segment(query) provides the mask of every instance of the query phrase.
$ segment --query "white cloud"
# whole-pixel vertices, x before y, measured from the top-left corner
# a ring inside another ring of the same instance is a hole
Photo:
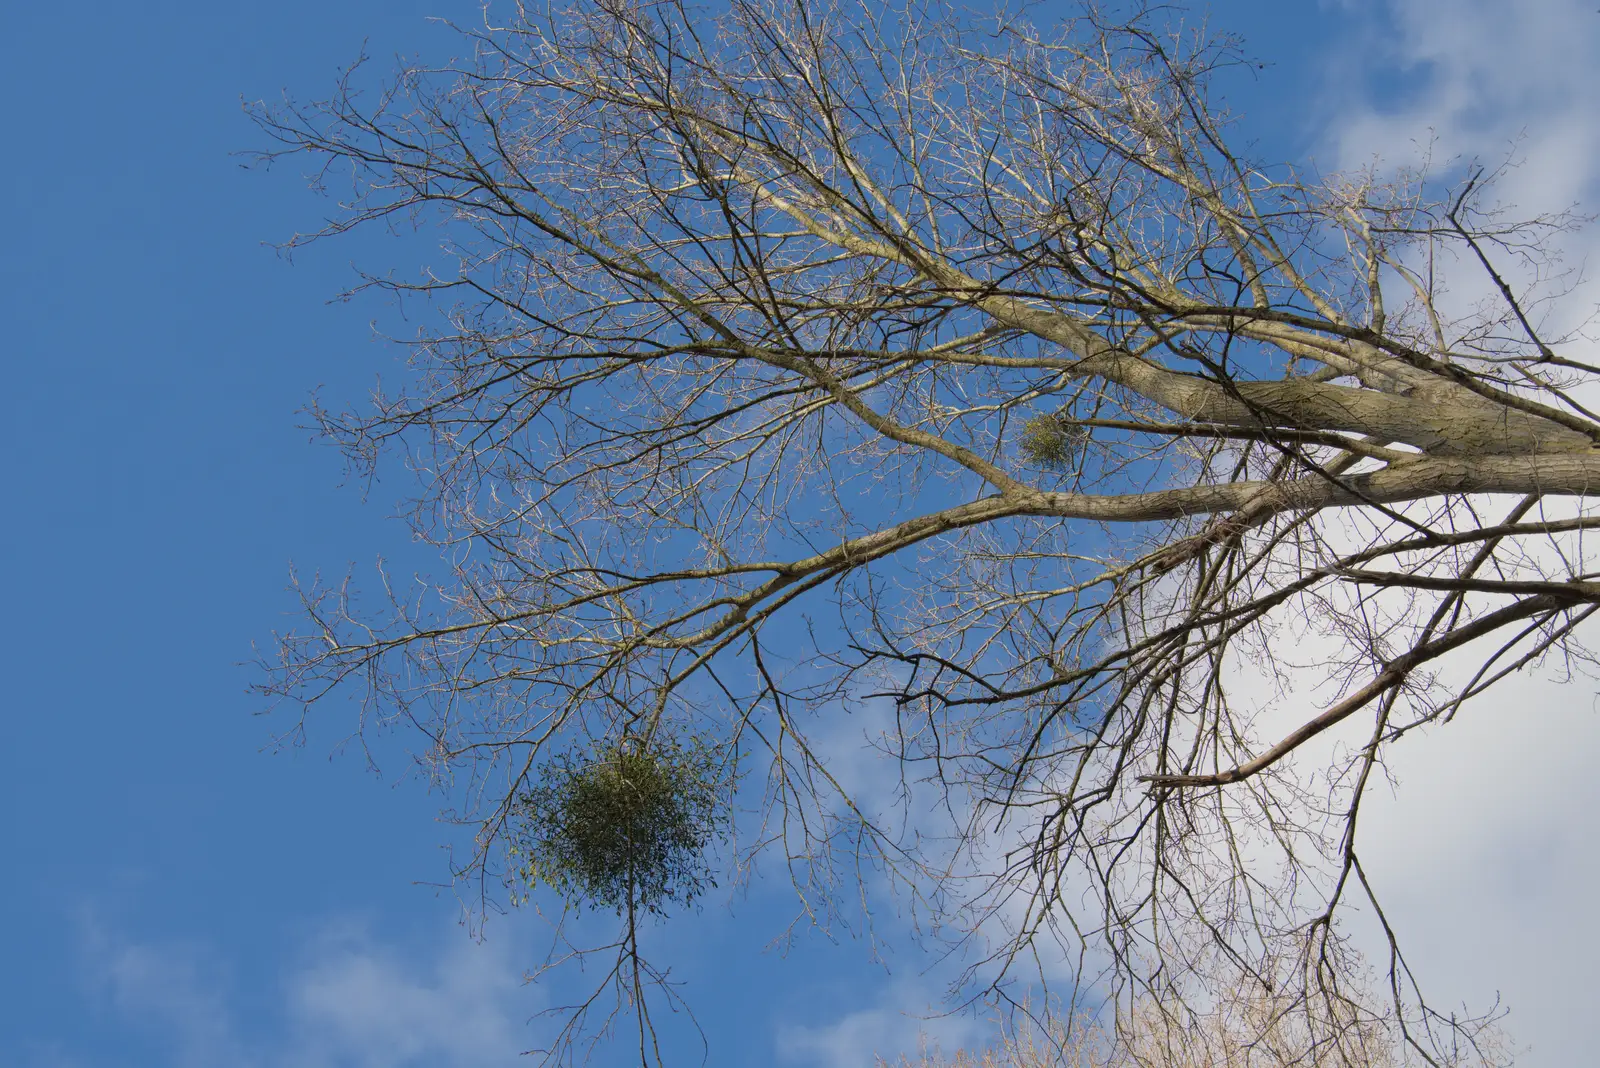
[[[1494,156],[1523,134],[1531,157],[1563,165],[1529,176],[1540,192],[1566,202],[1581,195],[1595,168],[1592,148],[1600,129],[1590,116],[1600,75],[1593,60],[1600,40],[1600,18],[1588,0],[1528,0],[1514,5],[1494,0],[1393,0],[1385,4],[1347,4],[1360,28],[1351,43],[1329,57],[1342,119],[1330,133],[1343,165],[1360,165],[1378,154],[1390,163],[1403,162],[1414,146],[1435,137],[1444,155]],[[1355,70],[1366,73],[1364,80],[1349,77]]]
[[[202,947],[170,942],[141,942],[108,932],[102,923],[85,923],[84,957],[93,985],[116,1015],[155,1038],[180,1068],[401,1068],[414,1065],[472,1068],[526,1064],[520,1055],[534,1042],[525,1022],[538,1007],[535,995],[523,981],[513,938],[477,944],[454,927],[424,951],[385,944],[354,924],[331,928],[305,946],[300,963],[285,976],[275,1029],[253,1019],[247,1033],[232,997],[224,965]]]
[[[904,981],[889,985],[875,1006],[851,1012],[828,1024],[816,1026],[789,1025],[778,1030],[776,1046],[780,1061],[820,1068],[874,1068],[880,1059],[894,1064],[902,1054],[914,1056],[923,1046],[952,1056],[958,1049],[979,1047],[993,1038],[993,1027],[968,1015],[941,1015],[940,993],[924,982]]]
[[[122,941],[96,922],[85,922],[84,946],[95,986],[107,997],[114,1011],[157,1035],[173,1052],[174,1064],[186,1068],[204,1068],[226,1064],[245,1066],[255,1063],[237,1042],[225,996],[226,985],[216,964],[197,946],[174,944],[159,946]]]
[[[1328,55],[1330,111],[1337,119],[1326,133],[1324,149],[1338,168],[1360,168],[1377,160],[1388,166],[1414,165],[1426,156],[1436,164],[1477,162],[1492,167],[1510,157],[1519,163],[1496,184],[1502,201],[1527,215],[1563,210],[1578,204],[1593,212],[1600,189],[1600,123],[1593,105],[1600,97],[1600,14],[1590,0],[1527,0],[1514,4],[1491,0],[1389,0],[1385,3],[1347,3],[1359,30]],[[1598,243],[1592,230],[1567,242],[1567,252],[1591,260]],[[1595,303],[1592,289],[1586,298],[1567,301],[1587,315]]]
[[[1532,1049],[1519,1063],[1536,1066],[1587,1063],[1592,1057],[1592,964],[1600,955],[1600,925],[1591,906],[1600,877],[1592,819],[1600,807],[1600,782],[1593,774],[1594,754],[1600,753],[1600,720],[1593,681],[1579,678],[1568,684],[1537,677],[1515,680],[1463,710],[1452,723],[1400,746],[1390,763],[1400,782],[1395,796],[1374,795],[1362,847],[1375,877],[1388,893],[1391,918],[1404,929],[1421,976],[1442,999],[1480,1003],[1499,992],[1512,1011],[1507,1027],[1517,1043]]]
[[[1594,683],[1580,676],[1563,684],[1553,669],[1511,680],[1464,709],[1454,721],[1399,744],[1388,762],[1399,783],[1395,793],[1375,792],[1363,818],[1361,849],[1423,979],[1441,999],[1481,1006],[1499,993],[1511,1010],[1509,1033],[1527,1052],[1517,1063],[1535,1066],[1587,1063],[1594,1058],[1588,1015],[1591,964],[1600,954],[1600,923],[1591,910],[1600,869],[1592,823],[1600,792],[1592,767],[1600,742]],[[1341,167],[1412,164],[1430,145],[1435,163],[1476,159],[1492,166],[1514,149],[1521,163],[1497,185],[1501,200],[1524,217],[1571,207],[1600,208],[1600,15],[1589,0],[1393,0],[1343,5],[1363,29],[1327,56],[1337,121],[1326,137],[1332,156]],[[1598,294],[1593,283],[1563,299],[1554,324],[1565,329],[1592,315]],[[1596,262],[1600,244],[1593,229],[1564,238],[1568,263]],[[1350,78],[1355,71],[1376,72],[1387,66],[1404,74],[1405,89],[1384,100],[1386,78]]]
[[[288,988],[292,1041],[288,1064],[372,1068],[406,1065],[486,1065],[509,1062],[529,1045],[531,1036],[523,1022],[534,1005],[505,939],[478,944],[454,931],[428,963],[412,960],[356,930],[329,932],[315,947],[306,966],[291,977]]]
[[[1398,784],[1393,794],[1379,784],[1364,809],[1360,846],[1364,864],[1377,883],[1421,980],[1440,1008],[1460,1003],[1481,1011],[1499,995],[1513,1012],[1506,1024],[1526,1066],[1592,1063],[1590,973],[1600,954],[1600,920],[1592,910],[1600,866],[1592,825],[1600,805],[1600,778],[1592,768],[1600,743],[1595,683],[1581,676],[1563,683],[1554,667],[1513,679],[1463,709],[1454,721],[1409,738],[1393,749],[1388,764]],[[1332,122],[1317,155],[1337,168],[1414,165],[1427,152],[1437,165],[1478,161],[1492,167],[1511,154],[1520,162],[1497,182],[1498,199],[1523,217],[1569,209],[1600,210],[1600,15],[1593,0],[1390,0],[1384,3],[1345,2],[1353,32],[1326,55]],[[781,1053],[799,1063],[870,1065],[872,1052],[912,1051],[921,1026],[903,992],[820,1027],[792,1027],[782,1031]],[[1261,709],[1256,729],[1273,738],[1279,721],[1332,698],[1311,674],[1291,679],[1291,693],[1237,691]],[[1600,287],[1592,282],[1563,298],[1551,325],[1560,333],[1593,314]],[[1593,228],[1561,238],[1568,264],[1600,264],[1600,234]],[[1335,734],[1321,740],[1324,749],[1362,741]],[[1473,296],[1464,280],[1456,297],[1465,303]],[[1299,647],[1298,658],[1313,662],[1315,649]]]

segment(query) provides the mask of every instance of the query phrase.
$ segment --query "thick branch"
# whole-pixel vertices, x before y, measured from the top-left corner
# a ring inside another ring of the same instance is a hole
[[[1114,496],[1041,492],[1027,513],[1120,522],[1168,520],[1185,516],[1229,512],[1251,505],[1262,520],[1286,511],[1370,504],[1391,504],[1453,494],[1480,493],[1536,493],[1544,495],[1584,495],[1600,489],[1600,451],[1528,457],[1422,458],[1413,462],[1348,476],[1336,482],[1315,475],[1279,482],[1244,481]]]

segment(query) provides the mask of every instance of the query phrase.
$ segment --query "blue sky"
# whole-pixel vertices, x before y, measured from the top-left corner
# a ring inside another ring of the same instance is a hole
[[[554,994],[520,984],[537,936],[527,916],[491,920],[482,944],[469,938],[444,879],[450,831],[398,752],[339,751],[337,724],[316,723],[304,749],[266,752],[281,722],[252,715],[250,646],[289,619],[288,565],[337,571],[379,556],[422,564],[389,513],[394,493],[342,486],[339,458],[309,441],[295,414],[312,389],[353,400],[396,361],[369,328],[381,305],[327,303],[350,279],[350,263],[403,267],[421,251],[371,234],[298,253],[291,265],[265,245],[315,225],[325,210],[291,168],[248,172],[231,153],[262,144],[240,111],[240,98],[317,95],[356,53],[449,55],[453,37],[425,15],[475,19],[478,6],[449,0],[280,0],[275,4],[11,5],[0,44],[8,145],[0,264],[6,477],[4,658],[7,773],[0,782],[0,842],[10,870],[0,886],[0,1064],[44,1068],[128,1066],[508,1064],[534,1040],[524,1021]],[[1267,155],[1316,155],[1328,166],[1402,154],[1431,126],[1448,152],[1497,151],[1521,130],[1530,161],[1513,184],[1527,204],[1595,195],[1600,133],[1582,100],[1595,101],[1595,13],[1565,0],[1524,3],[1515,22],[1480,0],[1297,4],[1231,0],[1212,9],[1272,66],[1235,84],[1230,100]],[[1452,976],[1465,998],[1505,990],[1532,1064],[1559,1064],[1576,1041],[1574,990],[1600,936],[1568,920],[1595,872],[1582,822],[1545,815],[1600,802],[1579,758],[1594,751],[1592,694],[1531,690],[1575,741],[1553,763],[1530,757],[1528,809],[1449,807],[1451,784],[1505,743],[1492,727],[1464,726],[1445,762],[1408,769],[1430,801],[1416,826],[1395,822],[1392,875]],[[870,1063],[871,1050],[910,1048],[935,987],[907,951],[871,966],[861,945],[805,939],[789,958],[762,950],[785,909],[779,889],[758,889],[729,912],[718,899],[663,936],[712,1036],[711,1063]],[[1442,902],[1437,889],[1478,863],[1506,875]],[[1517,927],[1507,909],[1531,899],[1551,926]],[[970,1020],[937,1025],[952,1044],[980,1033]],[[1452,923],[1479,931],[1470,954],[1452,945]]]

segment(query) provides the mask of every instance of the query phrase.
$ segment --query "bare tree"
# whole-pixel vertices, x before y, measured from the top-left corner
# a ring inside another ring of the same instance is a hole
[[[980,1051],[960,1050],[951,1057],[927,1048],[926,1037],[915,1060],[903,1055],[891,1065],[879,1057],[880,1068],[1290,1068],[1311,1064],[1348,1064],[1371,1068],[1394,1068],[1406,1060],[1396,1028],[1381,1020],[1347,1017],[1318,1036],[1305,1033],[1306,1017],[1277,993],[1264,990],[1248,979],[1215,997],[1211,1010],[1203,1015],[1170,1012],[1170,1007],[1140,999],[1114,1033],[1088,1015],[1069,1016],[1051,1004],[997,1021],[997,1038]],[[1503,1050],[1485,1042],[1484,1054],[1496,1059]]]
[[[1401,1029],[1409,1056],[1440,1064],[1478,1026],[1428,1008],[1361,861],[1360,806],[1390,747],[1511,674],[1552,656],[1584,664],[1579,628],[1600,606],[1583,495],[1600,482],[1600,421],[1585,405],[1581,335],[1545,336],[1560,293],[1550,249],[1569,217],[1511,221],[1482,172],[1321,178],[1236,154],[1213,83],[1238,60],[1232,43],[1090,9],[1063,26],[976,19],[942,6],[734,0],[713,16],[676,2],[584,1],[469,33],[471,58],[442,69],[407,69],[370,99],[347,80],[327,103],[258,111],[270,135],[355,185],[319,238],[368,225],[432,219],[442,224],[450,269],[370,284],[435,302],[439,327],[412,343],[411,376],[360,412],[319,411],[322,429],[362,468],[396,452],[416,471],[415,530],[442,548],[449,572],[432,584],[391,586],[392,616],[357,613],[344,586],[305,589],[309,627],[285,636],[268,691],[309,708],[332,692],[359,693],[372,723],[415,730],[429,768],[452,784],[478,845],[459,872],[488,892],[518,873],[527,797],[561,753],[647,751],[658,740],[715,754],[747,807],[725,865],[766,853],[788,864],[808,922],[826,923],[863,878],[969,947],[969,987],[999,996],[1065,962],[1123,1013],[1154,1004],[1174,1022],[1211,1013],[1220,976],[1253,982],[1302,1019],[1303,1056],[1337,1058],[1339,1028],[1378,1017]],[[851,707],[891,708],[901,817],[859,798],[823,752]],[[652,1033],[630,889],[608,1005],[637,1020],[642,1058]],[[1365,1000],[1349,915],[1379,931],[1383,998]],[[1326,700],[1238,701],[1236,687],[1309,673]]]

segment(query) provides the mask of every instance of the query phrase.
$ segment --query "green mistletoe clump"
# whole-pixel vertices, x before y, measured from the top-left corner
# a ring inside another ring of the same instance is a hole
[[[669,904],[687,905],[715,882],[706,856],[707,848],[726,830],[727,814],[717,753],[705,745],[627,738],[623,741],[559,755],[541,767],[538,784],[519,798],[519,830],[512,851],[525,859],[519,874],[528,886],[548,886],[569,900],[595,908],[662,913]]]
[[[1082,452],[1090,437],[1089,429],[1059,414],[1041,414],[1024,421],[1017,447],[1025,461],[1039,467],[1059,471],[1076,470]]]

